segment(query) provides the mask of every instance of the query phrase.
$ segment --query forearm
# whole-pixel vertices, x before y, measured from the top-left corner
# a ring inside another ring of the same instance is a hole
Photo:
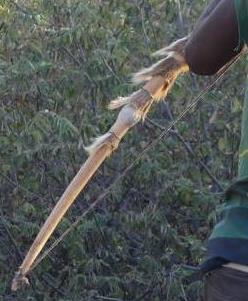
[[[185,50],[185,57],[191,71],[200,75],[213,75],[234,57],[242,50],[243,45],[239,45],[239,35],[238,24],[234,4],[234,0],[213,0],[199,19],[192,33],[189,37]]]

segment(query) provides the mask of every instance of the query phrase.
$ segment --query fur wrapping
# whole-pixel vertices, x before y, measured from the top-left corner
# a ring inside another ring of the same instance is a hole
[[[153,54],[155,56],[162,56],[163,58],[151,66],[140,71],[133,76],[133,83],[139,83],[149,81],[156,77],[162,77],[162,86],[160,91],[151,96],[146,89],[141,89],[126,97],[119,97],[116,99],[111,101],[108,108],[112,110],[125,106],[129,106],[135,109],[137,115],[140,119],[144,120],[154,100],[157,101],[166,96],[173,85],[176,79],[180,74],[188,71],[189,69],[184,57],[184,50],[187,39],[187,36],[158,51]],[[92,155],[104,145],[109,145],[113,148],[115,148],[115,144],[118,143],[110,131],[102,136],[96,138],[92,145],[85,148],[89,155]]]
[[[133,76],[133,82],[137,84],[140,83],[151,80],[154,76],[162,76],[166,78],[164,79],[169,81],[175,77],[177,77],[180,73],[187,72],[189,69],[184,56],[184,51],[185,45],[187,41],[187,37],[181,39],[176,41],[167,47],[159,50],[154,53],[153,56],[166,56],[154,64],[150,67],[143,69],[135,74]]]

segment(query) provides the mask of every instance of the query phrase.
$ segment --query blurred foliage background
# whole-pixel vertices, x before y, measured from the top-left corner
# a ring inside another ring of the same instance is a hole
[[[107,111],[108,101],[120,95],[126,95],[135,89],[130,80],[130,74],[152,63],[151,53],[190,32],[195,21],[209,1],[201,0],[79,0],[20,0],[16,1],[0,0],[0,193],[0,300],[37,301],[45,300],[74,301],[82,300],[137,301],[178,301],[199,300],[200,282],[186,283],[185,278],[189,273],[185,266],[199,264],[204,256],[204,243],[216,219],[215,207],[221,204],[220,194],[236,174],[242,102],[245,86],[245,57],[204,97],[204,101],[171,131],[170,136],[157,144],[112,191],[95,211],[88,215],[80,224],[30,275],[31,286],[15,293],[10,292],[11,280],[42,224],[70,181],[87,157],[83,147],[89,144],[92,138],[105,132],[116,118],[116,113]],[[66,216],[54,235],[53,240],[61,234],[134,159],[148,143],[160,134],[162,129],[168,125],[198,93],[210,83],[211,78],[200,78],[191,74],[179,79],[166,101],[160,103],[151,111],[147,120],[128,134],[118,150],[103,166]]]

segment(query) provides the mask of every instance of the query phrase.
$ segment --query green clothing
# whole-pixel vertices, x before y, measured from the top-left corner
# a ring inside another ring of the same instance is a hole
[[[248,88],[247,90],[243,107],[240,148],[239,149],[239,161],[238,176],[235,182],[227,190],[225,194],[225,202],[222,208],[220,222],[215,227],[208,241],[206,261],[202,264],[202,270],[207,271],[215,268],[226,262],[234,262],[246,265],[248,265]],[[235,0],[235,6],[239,25],[240,43],[248,43],[248,0]]]
[[[239,28],[240,42],[248,43],[248,1],[246,0],[235,0],[235,7],[237,15],[239,26]]]
[[[226,201],[222,209],[223,214],[222,219],[219,224],[216,225],[210,239],[221,237],[237,238],[244,239],[248,239],[248,88],[247,90],[243,106],[242,121],[241,134],[241,138],[239,150],[239,162],[238,175],[237,179],[234,184],[229,187],[225,193]],[[248,256],[248,249],[247,254]]]
[[[208,242],[206,260],[201,267],[204,272],[215,268],[227,262],[233,262],[248,265],[248,88],[247,90],[243,107],[241,137],[239,156],[239,167],[237,180],[228,188],[225,194],[225,202],[222,208],[220,221],[214,228]]]

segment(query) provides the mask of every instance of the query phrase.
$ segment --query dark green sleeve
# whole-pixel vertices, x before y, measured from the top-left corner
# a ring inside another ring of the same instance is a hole
[[[239,31],[240,41],[242,43],[248,43],[248,1],[246,0],[235,0],[235,7],[237,15],[239,27]]]

